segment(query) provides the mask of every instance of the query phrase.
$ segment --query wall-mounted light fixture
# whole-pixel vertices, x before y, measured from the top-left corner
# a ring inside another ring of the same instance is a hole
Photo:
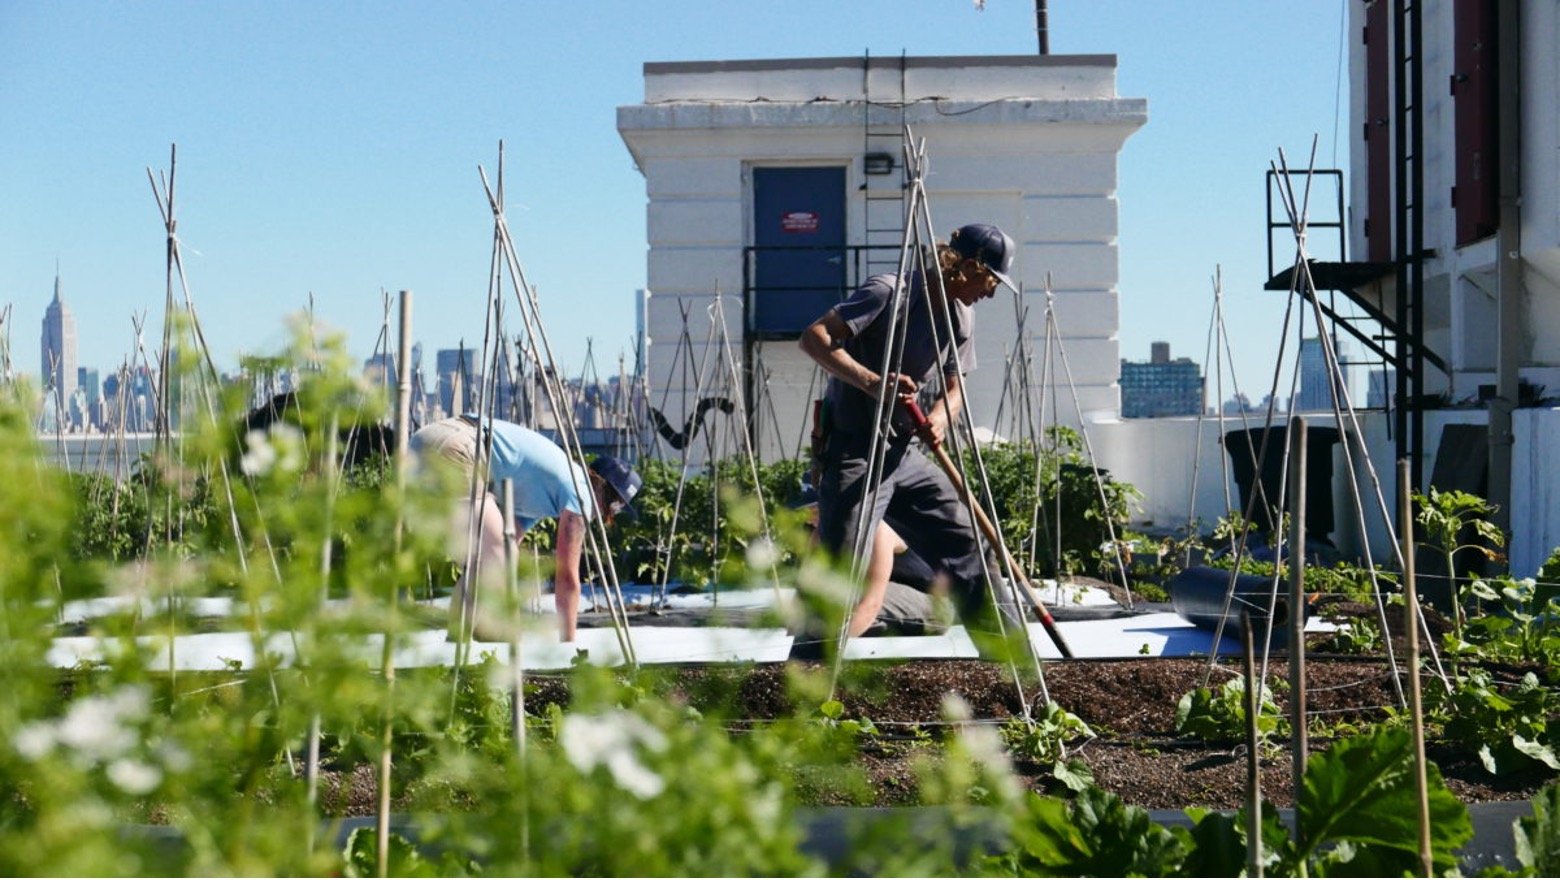
[[[891,153],[883,152],[874,152],[863,155],[863,170],[866,175],[887,175],[893,172],[895,165],[894,157]]]

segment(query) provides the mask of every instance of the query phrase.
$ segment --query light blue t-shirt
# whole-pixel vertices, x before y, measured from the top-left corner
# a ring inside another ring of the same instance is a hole
[[[539,520],[558,516],[565,509],[589,518],[594,516],[594,502],[586,469],[572,462],[561,448],[537,432],[513,423],[496,419],[490,422],[493,434],[490,473],[493,485],[498,488],[504,479],[512,480],[516,526],[522,531],[527,530]]]

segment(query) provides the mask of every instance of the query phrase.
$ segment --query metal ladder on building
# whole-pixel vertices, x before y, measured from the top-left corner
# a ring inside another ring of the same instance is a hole
[[[1393,0],[1394,49],[1395,197],[1396,322],[1397,398],[1399,405],[1395,420],[1397,457],[1409,459],[1413,486],[1422,485],[1424,436],[1423,403],[1426,356],[1424,341],[1424,223],[1422,207],[1424,195],[1424,171],[1421,156],[1424,147],[1422,103],[1425,95],[1422,66],[1422,12],[1419,0]]]
[[[906,122],[906,59],[902,52],[897,65],[897,90],[883,95],[882,77],[877,77],[878,89],[874,89],[874,68],[892,70],[889,59],[880,59],[877,65],[867,52],[863,57],[863,119],[862,184],[864,223],[864,261],[852,282],[857,283],[872,275],[897,271],[903,236],[906,226],[907,186],[904,158],[904,137]]]

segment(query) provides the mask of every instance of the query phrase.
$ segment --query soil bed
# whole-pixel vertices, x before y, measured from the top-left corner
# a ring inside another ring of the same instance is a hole
[[[1151,808],[1240,807],[1246,770],[1243,745],[1185,740],[1175,733],[1175,706],[1182,695],[1203,683],[1209,669],[1205,659],[1048,662],[1044,671],[1051,698],[1089,723],[1099,737],[1070,751],[1091,767],[1097,784],[1132,803]],[[871,790],[798,771],[799,786],[806,801],[818,805],[905,805],[916,803],[915,760],[938,755],[944,694],[955,693],[964,699],[976,721],[1002,722],[1022,712],[1007,666],[972,659],[849,663],[839,694],[846,718],[871,719],[881,733],[864,744],[857,765]],[[655,670],[660,690],[699,708],[722,713],[737,727],[791,714],[783,663],[748,667],[705,666]],[[1308,708],[1325,720],[1329,731],[1312,731],[1312,751],[1324,750],[1333,737],[1384,718],[1395,697],[1386,661],[1379,658],[1308,659]],[[1451,790],[1466,802],[1528,799],[1555,774],[1535,772],[1493,777],[1470,752],[1430,742],[1429,751]],[[338,814],[365,814],[374,810],[374,783],[370,768],[342,768],[323,779],[322,804]],[[1291,764],[1286,740],[1275,740],[1262,765],[1264,797],[1281,806],[1292,805]],[[564,676],[531,676],[528,710],[540,714],[549,703],[567,704],[570,689]],[[1019,762],[1015,768],[1037,791],[1052,785],[1045,768]],[[1209,683],[1215,686],[1237,673],[1234,666],[1214,666]],[[1269,667],[1270,687],[1285,674],[1287,661],[1279,656]],[[1286,688],[1278,685],[1274,699],[1287,712]],[[1027,693],[1032,705],[1043,702],[1036,687]]]

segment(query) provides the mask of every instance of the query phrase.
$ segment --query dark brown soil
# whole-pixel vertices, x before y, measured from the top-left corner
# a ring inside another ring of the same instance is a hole
[[[1067,661],[1046,664],[1043,677],[1052,699],[1090,724],[1098,738],[1073,748],[1070,755],[1090,765],[1097,783],[1132,803],[1151,808],[1238,807],[1243,800],[1246,766],[1244,745],[1184,740],[1175,731],[1175,708],[1182,695],[1205,682],[1216,686],[1237,673],[1229,664],[1210,667],[1205,659],[1157,659],[1118,661]],[[980,661],[940,660],[848,665],[839,693],[847,718],[870,719],[881,733],[865,743],[857,767],[871,791],[839,781],[837,771],[799,767],[798,781],[805,798],[817,804],[909,804],[915,802],[915,759],[938,754],[944,694],[962,696],[975,720],[1000,722],[1021,714],[1021,703],[1007,666]],[[1388,667],[1382,659],[1314,659],[1308,662],[1308,709],[1313,719],[1311,751],[1322,751],[1332,739],[1383,718],[1396,699]],[[743,667],[694,667],[664,670],[663,687],[680,700],[729,715],[735,727],[791,714],[784,664]],[[1469,751],[1431,742],[1428,752],[1452,790],[1465,801],[1527,799],[1556,774],[1535,772],[1494,778]],[[373,811],[373,771],[361,768],[328,780],[321,801],[345,814]],[[1264,797],[1279,805],[1292,804],[1291,759],[1287,740],[1278,739],[1261,761]],[[569,700],[564,677],[534,677],[530,711]],[[1279,708],[1287,712],[1286,660],[1280,656],[1268,670]],[[1048,769],[1019,762],[1016,768],[1036,790],[1051,786]],[[1026,698],[1036,708],[1045,702],[1038,685],[1025,685]]]

